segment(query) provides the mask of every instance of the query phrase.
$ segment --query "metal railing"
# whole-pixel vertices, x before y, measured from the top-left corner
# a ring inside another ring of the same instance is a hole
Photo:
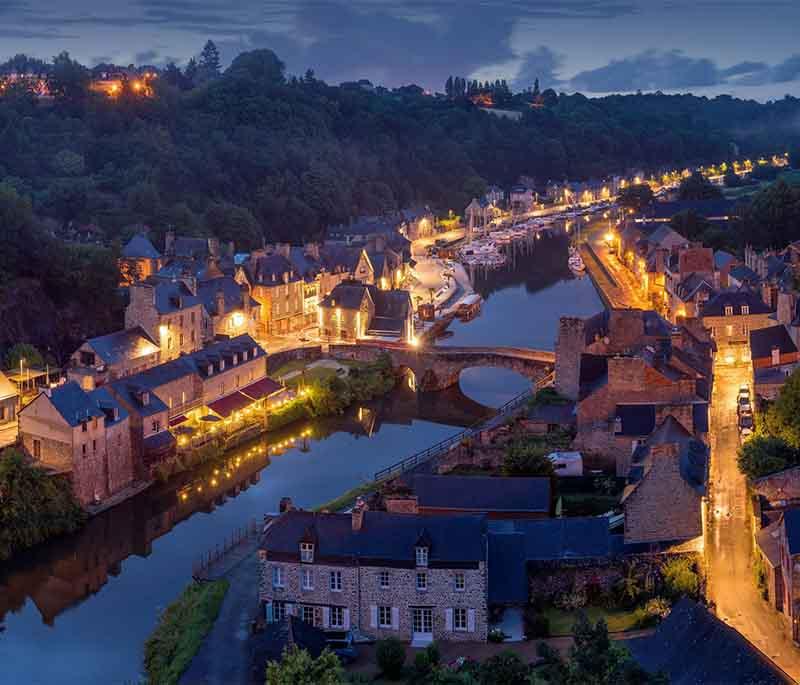
[[[476,436],[480,432],[497,424],[499,419],[514,411],[530,400],[533,395],[532,391],[528,390],[513,398],[499,408],[494,416],[460,432],[385,468],[378,471],[374,474],[374,480],[379,481],[401,474],[434,457],[444,453],[463,440]]]
[[[202,554],[199,559],[193,564],[192,571],[193,579],[209,579],[214,566],[224,561],[231,552],[257,537],[259,532],[256,519],[252,519],[248,524],[236,529],[230,536],[225,538],[222,543],[217,545],[206,553]]]

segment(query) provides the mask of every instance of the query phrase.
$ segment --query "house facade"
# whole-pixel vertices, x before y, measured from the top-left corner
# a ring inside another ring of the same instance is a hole
[[[6,376],[1,370],[0,372],[0,428],[13,423],[17,418],[17,410],[19,402],[19,395],[16,387]]]
[[[330,341],[337,340],[352,341],[367,337],[384,337],[408,341],[414,340],[413,309],[409,293],[404,290],[383,290],[373,285],[364,284],[354,281],[343,281],[326,297],[319,304],[319,333],[321,338]]]
[[[289,509],[266,524],[260,547],[261,574],[260,595],[269,621],[282,620],[288,615],[301,617],[305,622],[322,628],[349,629],[354,628],[377,639],[395,637],[419,646],[438,640],[453,641],[484,641],[487,634],[487,581],[485,519],[481,516],[420,516],[367,511],[358,505],[351,514],[313,513]]]
[[[717,353],[724,355],[726,360],[732,363],[737,360],[750,363],[750,348],[749,341],[750,331],[773,326],[775,322],[772,317],[773,311],[760,297],[755,291],[750,290],[722,291],[706,302],[701,311],[702,323],[710,332],[717,345]]]

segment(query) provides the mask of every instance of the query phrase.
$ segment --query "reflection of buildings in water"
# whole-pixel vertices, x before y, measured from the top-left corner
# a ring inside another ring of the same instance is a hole
[[[302,426],[288,427],[231,451],[224,461],[207,464],[175,477],[90,519],[77,534],[52,541],[36,549],[21,554],[0,573],[0,621],[10,612],[19,611],[28,599],[33,601],[47,625],[52,625],[59,614],[102,589],[108,579],[121,573],[123,561],[132,555],[149,557],[153,541],[167,534],[178,524],[199,511],[210,512],[260,480],[260,471],[269,464],[269,456],[294,448],[308,451],[313,441],[323,440],[335,433],[345,431],[356,435],[373,436],[384,423],[407,425],[418,419],[455,426],[469,426],[491,414],[491,410],[465,396],[456,385],[440,393],[416,393],[401,383],[396,390],[380,399],[352,408],[344,416],[321,420]]]

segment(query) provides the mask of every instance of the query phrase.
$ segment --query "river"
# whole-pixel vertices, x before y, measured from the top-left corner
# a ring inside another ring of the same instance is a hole
[[[357,484],[371,479],[374,472],[471,424],[527,387],[526,379],[501,369],[466,369],[460,387],[439,394],[417,395],[403,385],[378,402],[352,409],[343,417],[296,426],[237,450],[216,473],[211,465],[144,493],[92,519],[79,534],[53,541],[0,567],[0,660],[0,683],[58,683],[102,684],[135,682],[141,674],[142,645],[164,607],[176,597],[189,580],[194,562],[238,528],[277,509],[280,497],[291,496],[297,505],[310,508],[333,498]],[[588,278],[574,279],[567,268],[565,238],[538,240],[532,252],[518,255],[507,269],[474,275],[474,287],[485,299],[480,316],[469,323],[453,322],[453,335],[442,344],[523,346],[552,349],[559,315],[590,315],[602,306]]]

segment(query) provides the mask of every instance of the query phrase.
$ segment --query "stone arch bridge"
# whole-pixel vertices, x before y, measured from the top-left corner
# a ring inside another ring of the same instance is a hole
[[[458,384],[459,376],[464,369],[475,367],[494,367],[512,370],[530,379],[533,384],[541,384],[552,375],[555,365],[555,353],[551,351],[508,347],[480,347],[414,346],[402,343],[382,343],[363,342],[353,345],[330,345],[329,354],[333,358],[373,361],[382,353],[388,354],[396,368],[413,372],[417,389],[425,392],[442,390]]]

